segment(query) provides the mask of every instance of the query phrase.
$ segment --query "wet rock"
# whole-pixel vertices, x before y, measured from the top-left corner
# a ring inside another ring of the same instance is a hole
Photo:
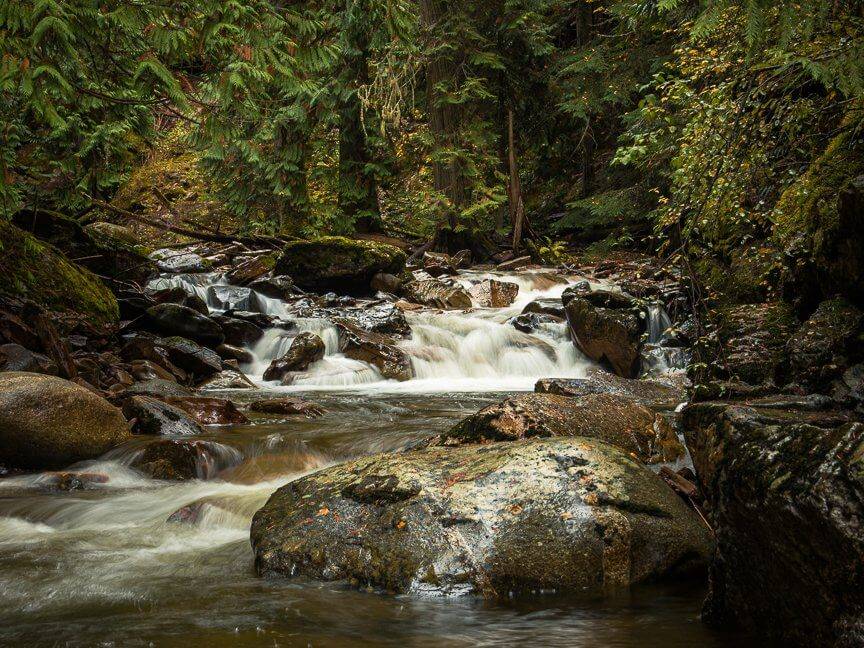
[[[133,433],[140,434],[179,436],[196,435],[203,434],[203,428],[184,411],[170,404],[149,396],[133,396],[125,401],[123,405],[123,413],[131,422],[134,418]]]
[[[520,269],[529,266],[532,262],[530,256],[522,256],[499,263],[496,267],[497,270],[502,271],[507,271]]]
[[[196,294],[189,293],[180,286],[155,291],[149,295],[157,304],[170,303],[176,304],[190,308],[200,314],[206,316],[210,313],[206,302]]]
[[[137,381],[145,381],[155,379],[161,379],[171,381],[175,381],[175,377],[167,370],[160,366],[148,360],[135,360],[130,363],[130,371],[133,377]]]
[[[850,413],[754,408],[747,404],[701,403],[687,407],[682,418],[700,487],[709,503],[718,546],[711,567],[710,592],[702,614],[709,623],[727,628],[739,624],[786,645],[813,646],[859,646],[864,635],[864,572],[859,568],[864,558],[864,535],[860,530],[864,515],[863,424],[849,421]]]
[[[373,302],[362,302],[339,306],[323,307],[317,305],[311,305],[295,310],[296,316],[301,317],[325,319],[339,319],[344,320],[365,331],[397,337],[408,337],[411,332],[410,327],[401,309],[393,303],[386,301],[377,301]]]
[[[562,300],[549,298],[540,298],[532,301],[525,306],[522,313],[527,314],[533,313],[549,315],[563,320],[565,316]]]
[[[319,292],[334,290],[351,294],[364,294],[369,292],[371,279],[380,272],[398,275],[404,267],[406,256],[402,250],[388,244],[363,240],[353,240],[341,237],[324,237],[315,240],[291,242],[283,248],[282,255],[277,262],[274,273],[290,275],[301,288]]]
[[[521,332],[526,333],[533,333],[542,329],[545,325],[560,323],[561,320],[553,316],[536,313],[527,313],[510,319],[508,323]]]
[[[238,347],[227,344],[220,344],[215,350],[219,357],[225,360],[233,360],[242,364],[248,364],[254,361],[254,355],[247,349]]]
[[[508,306],[514,302],[519,291],[519,287],[516,283],[499,281],[492,279],[487,279],[473,286],[468,290],[469,294],[478,305],[482,307],[502,308]]]
[[[325,354],[325,345],[323,341],[318,335],[308,332],[304,332],[297,335],[292,342],[287,352],[279,358],[273,360],[263,376],[264,380],[269,381],[281,380],[288,373],[307,370],[309,365],[322,359]]]
[[[839,378],[848,367],[864,355],[864,312],[840,298],[822,302],[813,314],[787,341],[786,348],[790,371],[788,378],[810,390],[827,391],[832,380]]]
[[[104,399],[85,388],[57,377],[27,372],[1,372],[0,377],[0,455],[5,466],[23,469],[57,469],[82,460],[96,458],[129,438],[129,431],[121,412]]]
[[[249,287],[260,294],[271,298],[285,300],[295,296],[301,292],[296,287],[292,278],[286,275],[274,275],[276,276],[263,277],[256,279],[249,284]]]
[[[241,286],[225,285],[220,285],[216,286],[210,286],[207,290],[208,302],[214,305],[214,309],[226,311],[232,310],[251,311],[257,311],[261,310],[256,293],[253,292],[251,288]]]
[[[712,368],[715,374],[722,378],[734,378],[752,385],[775,384],[778,370],[785,358],[787,342],[798,324],[788,305],[778,302],[761,303],[725,308],[720,313],[720,338],[724,347],[723,362],[714,361]]]
[[[232,401],[226,399],[209,397],[165,397],[167,403],[182,410],[202,425],[212,425],[245,424],[249,422],[248,418],[241,412]]]
[[[197,312],[187,307],[174,304],[160,304],[147,309],[145,323],[149,329],[158,334],[188,338],[206,346],[217,346],[224,342],[224,334],[219,324],[212,319]]]
[[[39,480],[39,486],[53,490],[66,491],[70,491],[89,490],[106,483],[110,481],[109,476],[101,473],[81,472],[56,472],[43,474]]]
[[[170,396],[193,396],[192,391],[176,382],[162,379],[152,379],[137,383],[127,388],[125,394],[129,396],[139,395],[152,396],[159,398],[164,398]]]
[[[161,343],[161,339],[147,335],[137,335],[126,338],[120,353],[125,362],[133,363],[137,361],[145,361],[169,374],[168,376],[161,375],[157,376],[168,380],[176,380],[185,381],[188,377],[187,372],[174,364],[171,360],[167,349]],[[142,381],[147,378],[137,378]]]
[[[223,370],[207,379],[198,385],[198,389],[207,390],[246,389],[258,389],[256,385],[240,371],[235,369],[223,369]]]
[[[591,369],[585,378],[575,379],[566,379],[552,378],[539,380],[535,386],[535,392],[553,394],[572,397],[579,397],[589,394],[610,394],[628,397],[649,408],[667,410],[676,408],[680,404],[688,400],[686,390],[683,384],[639,379],[627,379],[599,369]]]
[[[572,336],[578,348],[592,360],[607,364],[618,374],[626,378],[632,378],[638,375],[640,364],[640,345],[644,327],[637,312],[633,311],[633,302],[625,297],[615,293],[598,291],[582,297],[575,296],[566,303],[565,313]]]
[[[472,252],[468,249],[463,249],[452,255],[451,260],[454,267],[458,269],[464,269],[470,267],[472,263]]]
[[[157,250],[150,254],[150,258],[156,261],[157,267],[164,272],[179,274],[180,273],[196,273],[203,272],[209,269],[209,265],[200,255],[185,251],[165,248]]]
[[[405,295],[408,300],[424,305],[447,310],[455,310],[468,309],[472,307],[471,296],[460,285],[450,285],[435,279],[417,280],[408,283],[405,287]]]
[[[222,368],[222,360],[216,352],[193,341],[179,336],[174,336],[160,339],[157,344],[166,350],[171,362],[185,371],[200,377],[206,377],[219,372]]]
[[[456,275],[457,271],[450,256],[444,253],[427,252],[423,255],[423,268],[427,273],[433,277],[448,276]]]
[[[249,407],[250,411],[267,414],[284,415],[299,415],[308,418],[315,418],[324,414],[325,410],[319,406],[313,403],[300,398],[290,397],[283,398],[263,399],[252,402]]]
[[[39,353],[32,352],[20,345],[10,343],[0,346],[0,372],[7,371],[15,371],[57,375],[58,371],[57,364],[49,357]]]
[[[220,325],[225,337],[225,344],[240,347],[244,347],[252,345],[263,337],[264,333],[261,327],[251,322],[234,317],[223,315],[214,315],[213,319]]]
[[[372,279],[370,285],[373,290],[391,294],[399,294],[402,289],[402,281],[395,275],[387,273],[377,273]]]
[[[521,394],[489,406],[459,422],[448,432],[434,439],[434,445],[456,445],[505,441],[536,437],[571,436],[592,437],[613,445],[646,463],[673,461],[684,455],[684,447],[667,421],[660,415],[624,396],[591,393],[575,398],[546,394]]]
[[[212,450],[214,445],[200,440],[193,441],[168,439],[154,442],[147,445],[141,455],[131,465],[152,478],[161,480],[176,481],[194,479],[205,479],[213,477],[216,472],[217,459]]]
[[[243,286],[249,285],[254,281],[269,273],[273,268],[275,264],[275,257],[271,254],[259,254],[243,261],[231,269],[227,274],[227,278],[230,283]]]
[[[317,472],[280,488],[253,518],[251,537],[258,572],[269,575],[304,576],[327,581],[346,580],[356,585],[380,587],[391,591],[438,595],[477,594],[492,598],[543,590],[586,592],[614,589],[641,581],[679,574],[704,564],[711,545],[706,528],[660,478],[613,447],[593,439],[577,437],[423,450],[368,457]]]
[[[347,357],[368,363],[376,367],[384,378],[401,381],[410,380],[413,374],[409,357],[402,349],[395,345],[392,339],[380,334],[365,331],[343,320],[337,320],[335,323],[339,331],[339,349]]]

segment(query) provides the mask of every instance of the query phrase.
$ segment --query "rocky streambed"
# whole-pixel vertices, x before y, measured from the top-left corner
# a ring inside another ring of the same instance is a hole
[[[462,268],[467,258],[428,254],[406,272],[404,253],[388,246],[329,240],[291,246],[277,259],[231,249],[160,251],[145,291],[123,302],[126,321],[117,332],[27,316],[31,305],[5,302],[0,381],[0,456],[7,476],[0,481],[0,606],[8,639],[27,644],[269,645],[496,644],[530,641],[559,646],[583,639],[602,645],[721,645],[730,639],[697,621],[709,564],[714,582],[709,612],[727,620],[753,581],[726,578],[714,546],[731,561],[738,550],[729,500],[740,496],[726,476],[738,460],[734,416],[712,403],[678,407],[688,399],[683,372],[693,340],[677,276],[645,262],[552,270],[516,258],[497,266]],[[852,448],[858,430],[848,409],[807,424],[837,430],[828,442],[812,437],[815,449]],[[812,479],[803,465],[777,480]],[[774,410],[807,408],[798,400],[773,404]],[[841,545],[835,525],[821,531]],[[768,418],[746,423],[763,431]],[[796,503],[792,487],[780,504]]]

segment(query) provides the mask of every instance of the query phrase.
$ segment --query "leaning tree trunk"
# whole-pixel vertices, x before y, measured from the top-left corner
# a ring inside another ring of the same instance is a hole
[[[447,201],[439,228],[438,240],[448,248],[456,246],[461,237],[456,236],[457,216],[467,203],[469,192],[464,171],[456,160],[441,158],[439,151],[458,148],[464,110],[458,105],[445,101],[447,95],[441,88],[457,89],[459,82],[462,55],[458,47],[454,50],[436,51],[431,55],[426,71],[429,124],[437,152],[433,170],[435,189],[444,195]],[[444,36],[444,24],[458,5],[448,0],[420,0],[421,20],[434,45]]]
[[[374,175],[367,170],[371,157],[363,124],[360,99],[357,89],[368,82],[369,30],[368,4],[362,0],[347,0],[343,37],[345,41],[340,102],[339,107],[340,132],[339,153],[339,206],[342,213],[354,219],[355,228],[361,232],[380,231],[380,215],[377,197],[377,187]]]

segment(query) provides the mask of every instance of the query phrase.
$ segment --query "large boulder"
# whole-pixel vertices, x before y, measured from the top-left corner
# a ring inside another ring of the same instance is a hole
[[[502,308],[508,306],[514,302],[519,291],[519,287],[516,283],[487,279],[473,286],[468,290],[469,294],[478,305],[482,307]]]
[[[225,338],[224,334],[218,323],[209,317],[201,314],[190,308],[176,304],[166,303],[156,305],[146,310],[145,323],[149,329],[158,334],[188,338],[206,346],[214,347],[224,342]]]
[[[291,276],[299,287],[318,292],[333,291],[363,294],[370,292],[370,282],[377,273],[382,272],[398,275],[404,267],[406,256],[402,250],[384,243],[338,237],[325,237],[313,240],[292,242],[285,246],[273,272]]]
[[[542,379],[535,384],[535,392],[553,394],[572,397],[580,397],[590,394],[606,393],[628,397],[649,408],[663,410],[673,409],[687,400],[687,393],[683,385],[642,379],[627,379],[599,369],[590,369],[585,378],[567,379],[556,378]]]
[[[280,357],[273,360],[263,376],[264,380],[269,381],[281,380],[287,375],[293,372],[304,371],[314,362],[321,360],[325,354],[325,342],[317,335],[310,332],[304,332],[297,335],[293,340],[288,350]]]
[[[468,443],[484,443],[538,437],[569,436],[592,437],[613,445],[646,463],[673,461],[683,456],[685,451],[673,429],[664,418],[627,397],[608,394],[589,393],[577,398],[546,394],[521,394],[489,406],[462,420],[447,432],[434,439],[436,445],[460,445]]]
[[[392,339],[380,334],[365,331],[344,320],[336,320],[336,325],[339,332],[339,349],[347,357],[368,363],[376,367],[384,378],[402,381],[410,380],[413,375],[413,371],[410,359],[404,350],[395,345]]]
[[[856,646],[864,644],[864,537],[861,527],[864,516],[864,427],[842,412],[812,411],[798,407],[775,409],[717,402],[691,405],[684,412],[685,433],[701,489],[709,504],[718,547],[710,571],[711,590],[702,614],[712,624],[726,628],[737,624],[753,629],[787,646]]]
[[[133,467],[155,479],[174,481],[212,478],[221,469],[239,463],[240,455],[236,451],[227,453],[228,447],[204,440],[161,439],[148,444],[132,463]]]
[[[23,372],[2,372],[0,376],[0,461],[8,467],[24,469],[57,469],[79,461],[96,458],[129,438],[130,433],[122,413],[107,401],[86,388],[54,376]]]
[[[4,219],[0,220],[0,293],[17,297],[25,297],[51,310],[77,312],[87,316],[94,323],[115,323],[119,316],[119,308],[115,296],[96,275],[72,262],[54,247],[35,238]]]
[[[814,313],[786,342],[787,359],[790,369],[788,378],[810,390],[826,392],[833,380],[841,376],[846,369],[864,356],[864,312],[842,299],[832,299],[821,303]]]
[[[251,537],[257,569],[261,574],[310,577],[327,581],[342,580],[394,591],[437,595],[478,594],[491,598],[542,590],[583,592],[609,590],[702,567],[711,547],[708,531],[698,518],[654,473],[613,447],[591,438],[573,437],[447,448],[434,447],[415,451],[369,457],[326,469],[295,481],[277,490],[252,520]]]
[[[174,406],[152,397],[146,396],[133,396],[126,399],[123,405],[123,413],[130,421],[134,420],[133,431],[138,434],[181,436],[203,434],[203,430],[198,423],[182,410]]]
[[[412,302],[445,310],[457,310],[470,309],[473,305],[469,294],[463,287],[457,284],[451,285],[436,279],[422,279],[409,282],[404,288],[404,294],[407,299]]]
[[[635,300],[619,293],[604,291],[596,291],[580,296],[571,296],[565,307],[565,313],[573,340],[581,351],[592,360],[606,364],[617,374],[626,378],[633,378],[638,375],[640,366],[640,347],[644,326],[636,306]]]
[[[217,314],[212,317],[220,326],[225,336],[225,343],[231,345],[241,347],[250,346],[262,338],[264,334],[263,329],[254,323],[249,321],[222,314]]]

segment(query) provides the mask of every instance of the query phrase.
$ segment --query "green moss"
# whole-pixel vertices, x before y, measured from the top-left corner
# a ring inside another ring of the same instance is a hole
[[[830,241],[836,234],[838,218],[837,200],[841,190],[851,178],[864,173],[864,156],[859,145],[854,141],[852,130],[844,130],[831,141],[821,156],[813,162],[805,173],[783,193],[773,212],[774,236],[784,248],[797,236],[804,234],[810,238],[811,252],[818,256],[821,250],[827,248]]]
[[[28,298],[52,310],[73,311],[92,317],[98,323],[115,322],[119,317],[118,305],[114,296],[98,277],[89,271],[71,262],[55,248],[36,239],[8,222],[0,221],[0,244],[4,253],[0,257],[0,293]]]

